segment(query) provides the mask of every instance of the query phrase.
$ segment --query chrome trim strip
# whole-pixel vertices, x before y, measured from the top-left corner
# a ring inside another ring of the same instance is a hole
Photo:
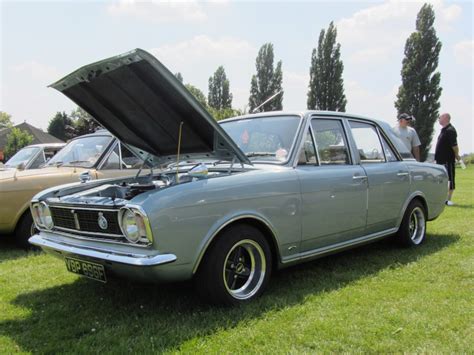
[[[145,244],[133,244],[127,241],[125,237],[123,237],[123,241],[108,239],[102,239],[83,236],[76,234],[69,233],[56,230],[50,231],[46,230],[43,228],[42,228],[38,230],[43,231],[53,233],[67,237],[85,241],[102,242],[100,243],[115,244],[120,245],[135,246],[143,248],[148,247],[152,244],[151,243]]]
[[[381,238],[397,232],[398,228],[392,228],[390,229],[354,239],[348,241],[325,247],[314,250],[301,253],[290,259],[282,260],[282,264],[284,264],[298,260],[314,257],[342,249],[349,247],[355,246],[363,243]]]
[[[81,230],[76,230],[63,227],[55,226],[53,230],[61,230],[63,231],[75,233],[87,235],[96,235],[110,237],[118,238],[121,237],[125,238],[124,237],[122,234],[111,234],[96,232],[89,232]]]
[[[173,262],[177,260],[176,254],[163,254],[151,256],[140,254],[121,253],[114,251],[103,249],[88,248],[59,242],[48,239],[36,234],[29,239],[29,242],[34,245],[47,249],[64,253],[96,259],[104,261],[108,261],[133,266],[154,266],[161,265]]]
[[[117,212],[121,209],[119,208],[109,208],[105,207],[101,208],[96,208],[84,207],[71,204],[72,205],[64,205],[48,204],[49,207],[61,208],[64,209],[75,210],[79,209],[80,210],[89,210],[100,211],[104,211],[111,212],[109,211],[115,212],[113,211]]]

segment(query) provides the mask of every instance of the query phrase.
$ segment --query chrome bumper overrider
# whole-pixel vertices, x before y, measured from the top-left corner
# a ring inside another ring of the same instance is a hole
[[[62,253],[80,256],[127,265],[136,266],[154,266],[166,264],[173,262],[178,258],[173,254],[147,255],[139,254],[123,253],[103,249],[89,248],[82,246],[77,246],[62,242],[52,241],[51,239],[45,238],[37,234],[28,239],[30,243],[43,249],[56,251]]]

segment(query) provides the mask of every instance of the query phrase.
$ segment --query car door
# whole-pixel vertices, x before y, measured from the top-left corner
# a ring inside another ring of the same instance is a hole
[[[298,164],[296,168],[301,185],[302,207],[302,241],[301,248],[303,252],[321,248],[363,235],[365,230],[367,211],[367,184],[365,172],[361,166],[353,164],[352,161],[342,119],[313,118],[305,137],[303,146]]]
[[[367,234],[383,231],[395,227],[403,205],[407,198],[410,189],[409,174],[408,168],[404,162],[399,160],[386,139],[374,124],[363,121],[353,120],[349,120],[350,129],[359,154],[360,164],[365,171],[368,178],[368,203]]]
[[[96,173],[98,179],[105,178],[112,178],[124,176],[131,176],[137,174],[138,171],[143,161],[138,157],[125,146],[118,141],[117,141],[110,152],[98,166]]]

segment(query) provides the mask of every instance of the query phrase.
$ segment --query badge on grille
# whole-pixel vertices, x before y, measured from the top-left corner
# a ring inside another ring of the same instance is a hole
[[[99,227],[103,230],[106,230],[108,227],[108,222],[106,218],[104,217],[102,212],[99,212],[98,215],[98,223]]]

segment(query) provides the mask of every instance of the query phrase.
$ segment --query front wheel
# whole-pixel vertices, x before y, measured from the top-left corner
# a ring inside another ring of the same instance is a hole
[[[397,235],[398,240],[402,245],[407,247],[419,245],[424,241],[426,232],[426,213],[424,207],[420,201],[414,199],[409,205],[406,210],[401,224]]]
[[[257,297],[264,291],[270,277],[272,261],[270,248],[265,238],[259,230],[251,226],[245,225],[237,225],[231,227],[219,236],[217,241],[213,244],[206,254],[202,264],[199,269],[195,279],[195,283],[197,290],[203,299],[212,303],[230,305],[246,303]]]
[[[25,249],[31,249],[36,250],[37,248],[29,243],[28,240],[31,236],[37,233],[37,230],[33,221],[31,214],[28,209],[21,218],[17,226],[15,233],[15,240],[17,245]]]

